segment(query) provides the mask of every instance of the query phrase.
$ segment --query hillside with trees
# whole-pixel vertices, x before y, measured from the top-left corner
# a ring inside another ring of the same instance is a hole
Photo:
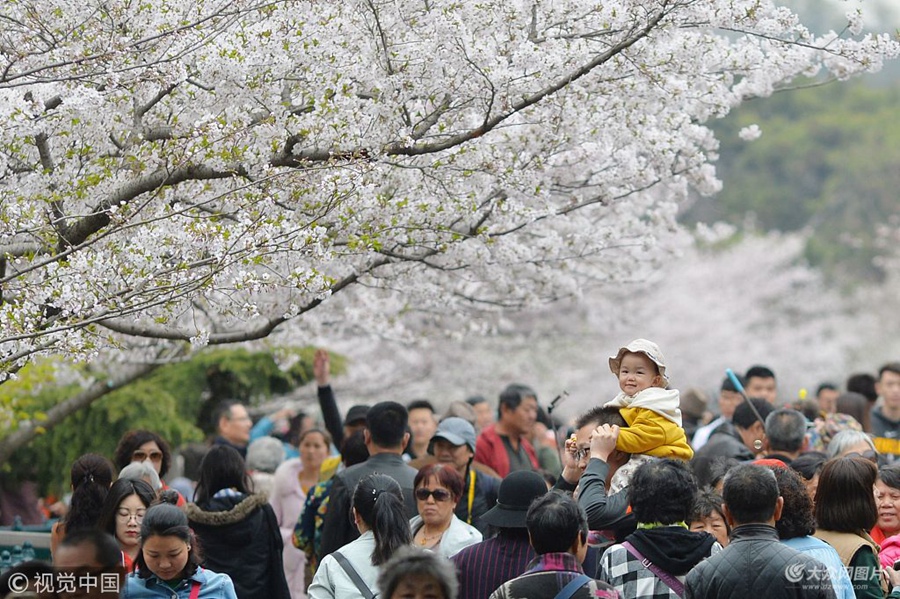
[[[900,103],[900,82],[882,86],[860,81],[849,84],[817,85],[779,93],[765,101],[750,101],[714,126],[722,145],[717,170],[723,181],[723,190],[712,198],[698,198],[681,216],[686,223],[722,221],[755,230],[788,232],[810,230],[804,254],[810,263],[840,281],[882,281],[885,273],[879,257],[884,253],[884,225],[897,226],[900,213],[900,167],[900,121],[895,114]],[[738,137],[742,128],[757,124],[762,136],[750,143]]]

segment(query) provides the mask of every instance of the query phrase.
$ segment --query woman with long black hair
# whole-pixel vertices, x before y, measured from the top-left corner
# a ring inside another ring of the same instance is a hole
[[[142,480],[119,479],[110,487],[97,523],[97,527],[114,536],[118,542],[123,556],[123,564],[127,572],[132,571],[134,560],[140,550],[140,531],[143,518],[147,510],[156,500],[156,492],[150,485]]]
[[[51,532],[51,555],[55,552],[57,546],[67,533],[82,529],[88,529],[96,527],[105,499],[113,480],[113,468],[109,460],[101,455],[89,453],[81,456],[73,463],[70,473],[72,495],[69,510],[65,517],[53,525]]]
[[[354,491],[352,499],[351,517],[362,536],[323,558],[308,590],[309,599],[370,599],[377,591],[377,579],[382,566],[398,548],[410,544],[412,538],[400,485],[391,477],[381,474],[372,474],[360,480]]]
[[[237,595],[242,599],[291,599],[283,570],[282,553],[283,545],[276,517],[265,495],[253,493],[243,458],[233,447],[217,445],[211,448],[201,463],[199,479],[195,493],[195,501],[185,507],[192,528],[201,542],[205,557],[205,565],[216,572],[227,574],[232,578]]]

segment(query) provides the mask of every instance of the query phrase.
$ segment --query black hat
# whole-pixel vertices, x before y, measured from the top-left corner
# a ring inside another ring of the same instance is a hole
[[[344,425],[350,425],[359,421],[365,421],[370,407],[366,405],[353,405],[348,411],[344,421]]]
[[[497,504],[483,515],[482,520],[490,525],[502,528],[526,528],[526,513],[533,500],[547,493],[548,489],[544,478],[536,472],[527,470],[513,472],[503,479],[499,487]]]

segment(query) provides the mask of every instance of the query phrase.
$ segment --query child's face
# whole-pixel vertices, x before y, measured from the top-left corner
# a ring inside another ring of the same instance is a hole
[[[618,377],[620,388],[626,395],[632,396],[650,387],[662,387],[662,377],[658,374],[656,364],[645,355],[640,353],[626,353],[621,360]]]
[[[706,531],[713,535],[723,548],[727,546],[729,541],[727,527],[725,521],[718,512],[714,511],[700,520],[691,522],[690,527],[690,531]]]

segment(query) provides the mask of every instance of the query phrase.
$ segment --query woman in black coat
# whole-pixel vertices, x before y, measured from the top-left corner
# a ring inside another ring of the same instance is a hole
[[[210,449],[202,461],[194,502],[187,505],[186,511],[192,528],[199,539],[205,560],[204,566],[215,572],[228,574],[233,581],[238,599],[291,599],[284,573],[282,558],[283,545],[275,515],[265,495],[253,494],[251,484],[245,470],[244,460],[236,450],[223,444]]]

